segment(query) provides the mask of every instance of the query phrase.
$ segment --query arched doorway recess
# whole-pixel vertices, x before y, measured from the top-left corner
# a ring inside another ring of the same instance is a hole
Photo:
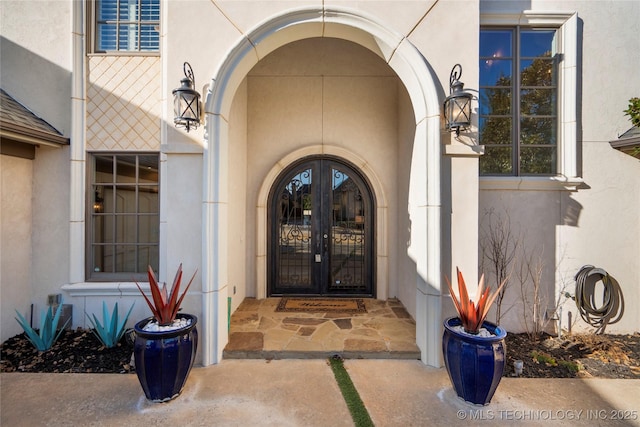
[[[357,169],[343,160],[327,156],[314,156],[301,159],[283,171],[278,177],[271,189],[268,202],[268,296],[305,295],[314,296],[375,296],[374,214],[376,205],[369,184]]]
[[[422,354],[422,362],[434,366],[440,366],[441,301],[440,234],[440,104],[433,78],[424,58],[409,41],[370,18],[339,8],[311,8],[291,11],[266,22],[246,34],[230,51],[212,79],[205,106],[206,122],[205,129],[203,209],[203,224],[204,228],[202,273],[203,315],[202,323],[203,347],[203,364],[219,363],[227,339],[227,265],[229,260],[226,254],[228,239],[226,226],[229,213],[227,208],[228,150],[228,118],[234,94],[247,73],[258,61],[277,48],[293,41],[311,37],[331,37],[352,41],[376,53],[395,71],[408,91],[416,121],[416,126],[411,165],[408,209],[411,222],[409,256],[415,261],[417,273],[416,290],[416,340]],[[258,275],[266,273],[266,259],[257,265]],[[266,253],[257,253],[257,258],[264,257]],[[258,215],[259,220],[267,215]]]

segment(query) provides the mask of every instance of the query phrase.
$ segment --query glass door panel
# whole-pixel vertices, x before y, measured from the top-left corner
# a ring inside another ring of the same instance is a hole
[[[290,289],[300,292],[313,291],[312,267],[312,254],[311,250],[312,238],[311,220],[313,216],[313,202],[312,187],[313,169],[309,167],[296,172],[283,183],[281,190],[276,196],[277,210],[276,214],[277,236],[277,263],[276,267],[277,275],[277,287],[283,290]]]
[[[362,196],[361,188],[349,174],[339,168],[331,167],[331,190],[332,200],[330,220],[331,240],[330,279],[328,285],[329,292],[336,291],[359,293],[367,291],[367,275],[365,271],[366,227],[367,214]]]
[[[285,172],[275,185],[270,198],[269,295],[306,295],[341,296],[350,295],[373,296],[373,256],[372,221],[373,203],[371,194],[364,180],[350,167],[333,159],[318,158],[307,161]]]

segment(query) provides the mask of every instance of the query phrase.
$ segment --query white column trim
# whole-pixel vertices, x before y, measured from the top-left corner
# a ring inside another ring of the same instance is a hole
[[[86,129],[85,122],[86,100],[86,63],[85,59],[86,45],[86,36],[85,1],[73,1],[72,6],[72,74],[70,152],[70,222],[69,227],[70,236],[69,279],[71,283],[85,281],[85,209],[86,187]]]

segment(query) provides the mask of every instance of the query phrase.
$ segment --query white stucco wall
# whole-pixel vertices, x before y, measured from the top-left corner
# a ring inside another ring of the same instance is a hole
[[[335,39],[315,38],[289,44],[270,54],[251,71],[248,78],[248,199],[257,201],[258,193],[266,175],[284,157],[297,150],[310,146],[326,145],[358,154],[383,184],[383,191],[389,203],[389,221],[394,224],[397,216],[396,189],[397,162],[396,157],[398,140],[397,127],[398,82],[392,71],[375,54],[353,43]],[[395,226],[376,238],[385,240],[394,256],[384,274],[395,278],[397,258]],[[255,215],[251,215],[247,225],[253,230],[256,223]],[[386,277],[377,280],[386,286]],[[383,289],[378,294],[387,295],[388,289]],[[263,288],[267,283],[259,283]]]
[[[0,55],[3,59],[0,63],[0,86],[13,97],[24,104],[37,115],[45,119],[65,136],[70,136],[71,126],[71,18],[72,1],[62,1],[10,0],[0,2]]]
[[[0,155],[0,198],[2,202],[0,206],[0,267],[1,341],[22,332],[21,326],[14,320],[16,309],[29,320],[30,312],[30,285],[32,272],[30,260],[31,256],[31,245],[32,225],[30,219],[32,211],[32,201],[30,196],[32,192],[33,161],[26,159]]]
[[[626,303],[626,312],[620,322],[607,328],[608,333],[638,331],[640,311],[640,271],[638,267],[640,260],[640,161],[611,148],[608,142],[632,126],[623,113],[630,97],[640,94],[640,80],[630,77],[640,66],[640,42],[633,29],[640,18],[640,5],[636,2],[536,2],[483,2],[487,10],[508,12],[521,7],[544,10],[577,11],[579,19],[578,56],[578,169],[585,182],[576,191],[516,190],[483,190],[480,194],[480,214],[492,208],[498,213],[509,212],[514,231],[526,235],[525,245],[530,250],[543,251],[544,272],[543,281],[548,293],[549,307],[562,290],[574,294],[575,286],[574,276],[583,265],[590,264],[604,269],[620,283]],[[518,280],[514,280],[505,304],[505,309],[515,304],[516,309],[507,314],[504,323],[510,331],[523,331]],[[594,331],[580,320],[574,302],[565,299],[562,323],[566,329],[568,311],[573,312],[574,330]]]
[[[44,307],[47,301],[47,294],[61,294],[60,286],[68,281],[69,263],[69,206],[70,185],[69,170],[69,147],[54,148],[42,146],[36,149],[36,156],[34,160],[33,187],[33,210],[32,214],[33,234],[31,239],[32,249],[32,287],[31,294],[32,302],[38,307],[37,312]],[[76,311],[73,316],[76,320],[84,314]],[[63,297],[63,303],[70,303],[67,297]]]
[[[583,264],[591,264],[604,269],[620,283],[626,302],[626,310],[622,321],[606,330],[613,332],[636,332],[640,323],[640,223],[640,161],[611,148],[608,143],[632,126],[622,111],[627,108],[629,98],[640,95],[640,79],[627,78],[640,68],[640,41],[635,30],[640,19],[640,2],[615,2],[604,5],[585,1],[577,3],[583,23],[582,100],[582,167],[586,188],[577,192],[573,198],[582,207],[576,227],[565,225],[559,227],[559,249],[567,253],[567,276],[571,277]]]
[[[247,158],[248,154],[247,137],[247,85],[245,80],[239,88],[232,104],[229,134],[229,160],[230,164],[228,185],[229,191],[229,220],[230,237],[228,242],[229,260],[229,283],[230,287],[228,297],[232,298],[232,313],[239,306],[246,296],[255,296],[255,265],[252,261],[256,258],[249,254],[255,254],[255,236],[247,233],[248,229],[255,229],[255,200],[251,200],[248,196],[248,188],[247,184],[248,176]]]
[[[259,288],[256,237],[259,221],[256,205],[261,182],[281,159],[301,148],[322,145],[348,150],[363,159],[380,184],[388,207],[383,243],[390,259],[386,269],[378,272],[389,279],[382,295],[399,297],[418,322],[417,340],[432,362],[440,356],[436,344],[441,324],[429,313],[450,314],[450,306],[433,277],[452,276],[459,265],[469,283],[476,282],[477,252],[475,237],[485,209],[509,210],[513,224],[528,233],[529,246],[544,248],[547,288],[556,292],[582,265],[590,263],[606,269],[621,283],[627,303],[625,318],[610,331],[636,331],[639,318],[640,248],[640,185],[638,161],[610,148],[608,142],[631,125],[622,114],[629,98],[640,93],[640,80],[632,78],[640,65],[640,43],[634,32],[640,17],[638,2],[464,1],[309,1],[281,2],[196,0],[188,2],[162,1],[162,58],[151,80],[160,79],[158,116],[163,167],[161,243],[161,280],[171,280],[178,262],[184,262],[185,275],[200,270],[184,310],[200,315],[209,306],[209,321],[200,331],[209,338],[207,352],[219,352],[224,340],[227,295],[234,310],[245,296],[255,296]],[[430,101],[439,104],[448,93],[449,74],[454,63],[462,64],[466,88],[478,88],[478,31],[480,9],[514,14],[528,9],[579,12],[578,121],[579,170],[585,184],[576,191],[537,189],[478,190],[475,134],[463,134],[458,141],[432,126],[438,115],[413,117],[425,111],[423,94],[435,90]],[[0,1],[2,45],[2,86],[69,137],[71,126],[71,2]],[[82,225],[69,232],[69,223],[77,225],[85,205],[79,191],[86,177],[69,173],[84,155],[63,150],[41,152],[33,164],[33,236],[30,257],[30,277],[18,277],[12,304],[42,303],[64,283],[85,280],[74,265],[82,265],[84,247],[75,240]],[[233,94],[215,99],[232,105],[212,106],[206,121],[219,121],[222,135],[206,135],[206,125],[189,133],[173,128],[170,91],[179,85],[183,61],[190,61],[196,76],[196,87],[204,96],[211,87],[231,88]],[[144,317],[149,313],[134,289],[118,288],[118,284],[99,284],[91,295],[76,296],[75,324],[105,301],[138,301],[132,319]],[[409,43],[425,57],[420,69],[436,80],[435,88],[418,88],[418,79],[411,80],[411,60],[391,58],[391,68],[383,62],[394,54],[383,50],[397,37],[400,51]],[[338,7],[352,14],[304,17],[304,25],[261,24],[278,16],[297,22],[295,7]],[[434,147],[413,142],[438,141],[442,137],[441,175],[428,181],[425,163]],[[16,323],[5,303],[7,237],[2,234],[2,325]],[[223,247],[208,247],[204,229],[228,234]],[[389,33],[372,37],[362,28],[350,27],[356,15],[366,17],[356,24],[373,31],[381,30],[371,22],[380,23]],[[511,329],[519,328],[519,317],[514,309],[505,320]],[[362,44],[330,39],[301,41],[326,33]],[[203,201],[221,208],[203,219]],[[439,215],[436,228],[425,229],[427,215]],[[431,255],[426,236],[438,242],[438,257]],[[427,190],[437,183],[439,197],[426,201]],[[16,16],[27,16],[41,31],[34,31]],[[227,162],[213,175],[208,174],[219,157]],[[158,146],[154,136],[152,146],[111,147],[115,149],[147,149]],[[205,253],[222,261],[221,265],[204,260]],[[6,229],[5,204],[3,192],[2,228]],[[76,63],[84,63],[84,53],[77,49]],[[215,267],[205,278],[204,268]],[[231,81],[212,81],[217,76]]]
[[[415,119],[408,96],[400,96],[398,100],[398,123],[397,184],[397,200],[409,200],[411,169],[405,166],[411,164],[411,158],[414,151]],[[390,282],[389,296],[399,298],[414,318],[416,314],[416,293],[414,284],[417,283],[417,261],[410,256],[403,256],[397,258],[397,283]],[[399,253],[407,253],[411,245],[411,225],[410,210],[408,205],[404,206],[399,205],[397,216],[398,220],[394,227],[397,234],[397,249]],[[400,93],[406,90],[403,86],[399,89]],[[399,284],[408,284],[403,287]]]
[[[60,287],[68,278],[68,209],[69,205],[68,148],[37,147],[35,160],[18,159],[3,156],[2,171],[3,179],[2,210],[10,214],[2,214],[2,266],[0,279],[2,283],[2,340],[21,330],[14,318],[16,308],[26,315],[30,304],[34,303],[34,323],[39,321],[39,313],[46,305],[48,294],[60,293]],[[53,1],[2,1],[0,5],[0,87],[67,137],[71,131],[71,2]]]

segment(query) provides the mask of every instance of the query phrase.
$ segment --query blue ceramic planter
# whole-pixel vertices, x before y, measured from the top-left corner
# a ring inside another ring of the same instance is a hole
[[[147,332],[143,330],[144,326],[154,318],[148,318],[139,322],[134,326],[136,336],[134,346],[134,356],[136,373],[147,399],[156,402],[165,402],[171,400],[179,395],[183,388],[194,361],[197,349],[198,337],[196,325],[198,317],[187,314],[178,314],[177,318],[184,318],[191,319],[191,325],[174,331]]]
[[[502,377],[504,371],[506,355],[506,347],[504,341],[506,337],[506,331],[500,327],[485,321],[482,326],[495,335],[490,337],[482,337],[459,332],[452,329],[461,324],[460,319],[455,316],[444,321],[443,350],[445,365],[454,388],[459,397],[470,403],[485,405],[489,403]]]

